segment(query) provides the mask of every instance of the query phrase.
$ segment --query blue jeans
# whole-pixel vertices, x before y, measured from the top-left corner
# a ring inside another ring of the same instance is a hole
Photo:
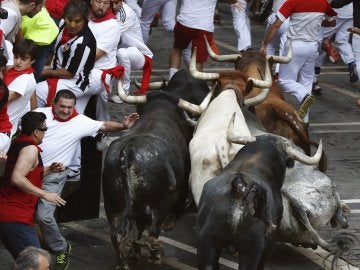
[[[42,80],[41,76],[42,70],[43,72],[44,67],[48,61],[49,54],[51,49],[53,48],[51,44],[50,45],[40,46],[38,46],[38,53],[35,61],[32,66],[35,70],[34,75],[37,83],[38,82]]]
[[[34,227],[30,225],[22,223],[0,222],[0,238],[7,250],[10,252],[14,259],[16,259],[19,253],[27,247],[32,246],[40,248],[41,247]]]

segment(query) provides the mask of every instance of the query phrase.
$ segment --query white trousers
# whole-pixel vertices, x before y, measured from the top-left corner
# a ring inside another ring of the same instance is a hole
[[[118,49],[117,53],[117,57],[118,65],[123,65],[125,69],[125,72],[123,78],[123,82],[122,80],[124,90],[128,93],[129,93],[130,86],[131,82],[130,75],[131,71],[143,69],[145,61],[145,56],[139,51],[137,47],[130,47],[126,48],[122,48]]]
[[[75,94],[76,98],[76,109],[79,113],[83,113],[88,102],[90,98],[86,90],[84,91],[77,86],[74,82],[73,80],[61,79],[60,78],[57,84],[56,93],[57,91],[66,89],[71,91]],[[47,96],[48,98],[49,87],[47,81],[42,81],[42,82],[36,84],[36,90],[37,106],[39,107],[43,107],[47,106]]]
[[[141,17],[141,13],[142,9],[141,8],[138,4],[138,1],[136,0],[125,0],[125,2],[128,6],[132,8],[139,19]]]
[[[360,74],[360,35],[356,34],[353,34],[352,41],[352,48],[356,65],[357,69],[357,73]],[[358,89],[359,91],[359,88]]]
[[[286,19],[281,25],[279,29],[273,39],[268,43],[267,48],[267,54],[270,55],[278,55],[282,56],[285,55],[284,52],[285,44],[287,40],[287,36],[289,28],[289,19]],[[276,19],[276,14],[274,13],[268,17],[266,31],[267,32],[268,30],[275,21]],[[275,67],[275,73],[278,73],[279,71],[280,64],[276,64]]]
[[[318,42],[308,42],[297,40],[292,41],[292,46],[293,56],[291,61],[287,64],[280,64],[279,73],[279,83],[282,87],[285,92],[294,96],[295,96],[299,103],[301,102],[307,94],[311,95],[312,86],[314,75],[314,70],[316,58],[318,57]],[[304,119],[306,123],[308,120],[308,113]],[[285,48],[285,54],[288,50],[288,47]],[[288,41],[286,45],[287,47],[289,42]]]
[[[246,13],[246,9],[239,11],[239,9],[235,6],[231,6],[231,8],[233,19],[233,25],[235,32],[237,36],[238,43],[237,44],[238,51],[247,50],[245,49],[251,48],[251,38],[250,25],[250,21]]]
[[[142,34],[144,42],[147,43],[149,36],[150,26],[153,20],[156,13],[161,11],[161,18],[163,27],[168,31],[171,32],[173,31],[175,25],[176,13],[177,0],[145,0],[143,3],[140,21]]]
[[[289,19],[286,19],[281,25],[279,29],[274,37],[269,43],[267,46],[267,54],[271,55],[275,55],[278,50],[278,55],[284,55],[283,50],[284,52],[285,43],[287,40],[287,35],[289,27]],[[275,14],[273,14],[269,16],[267,25],[266,30],[267,32],[270,27],[275,21]]]
[[[3,133],[0,133],[0,152],[7,152],[9,150],[11,142],[10,137]]]

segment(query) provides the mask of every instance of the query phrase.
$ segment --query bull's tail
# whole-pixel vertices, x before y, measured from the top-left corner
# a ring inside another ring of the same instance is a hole
[[[331,262],[331,270],[337,269],[337,265],[341,257],[342,258],[348,258],[353,255],[353,251],[354,252],[356,247],[359,243],[359,237],[357,234],[350,232],[343,231],[341,232],[340,232],[332,238],[329,242],[328,249],[329,253],[324,259],[324,263],[325,265],[325,260],[328,260],[332,255]]]
[[[113,166],[105,169],[112,170],[109,177],[112,178],[111,184],[107,189],[113,189],[113,190],[106,192],[112,194],[112,197],[104,196],[105,207],[108,211],[110,215],[108,216],[111,229],[111,240],[118,253],[118,267],[122,269],[126,268],[128,264],[128,257],[133,248],[133,244],[138,238],[139,233],[133,210],[133,197],[132,190],[133,176],[131,171],[131,167],[134,159],[134,154],[129,145],[120,150],[118,158],[113,160]],[[115,191],[119,188],[119,192]],[[122,195],[122,198],[117,197]]]
[[[304,226],[311,235],[311,238],[313,242],[329,252],[329,255],[323,260],[327,260],[330,256],[334,256],[331,261],[332,265],[332,269],[337,266],[337,262],[338,262],[340,258],[345,256],[350,257],[356,246],[359,245],[359,237],[355,233],[343,231],[338,233],[338,234],[328,241],[324,240],[315,229],[311,225],[307,215],[307,212],[302,209],[306,209],[295,200],[293,200],[285,193],[284,193],[289,199],[290,205],[292,209],[294,215],[297,219],[300,224]]]

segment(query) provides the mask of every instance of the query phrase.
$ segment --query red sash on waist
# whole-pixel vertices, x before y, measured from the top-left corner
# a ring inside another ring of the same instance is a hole
[[[109,69],[105,69],[101,70],[103,71],[101,75],[101,81],[102,81],[107,92],[110,93],[111,90],[109,86],[106,82],[106,76],[107,74],[111,75],[112,79],[114,77],[119,80],[124,73],[124,67],[121,65],[118,66]]]
[[[57,85],[59,78],[49,78],[47,79],[48,87],[48,93],[47,102],[47,106],[51,106],[55,97],[56,93]]]

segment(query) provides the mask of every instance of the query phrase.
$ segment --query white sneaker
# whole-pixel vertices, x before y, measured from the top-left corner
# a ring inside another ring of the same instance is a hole
[[[110,101],[115,103],[119,104],[123,103],[123,100],[117,95],[113,95],[112,97],[111,95]]]

